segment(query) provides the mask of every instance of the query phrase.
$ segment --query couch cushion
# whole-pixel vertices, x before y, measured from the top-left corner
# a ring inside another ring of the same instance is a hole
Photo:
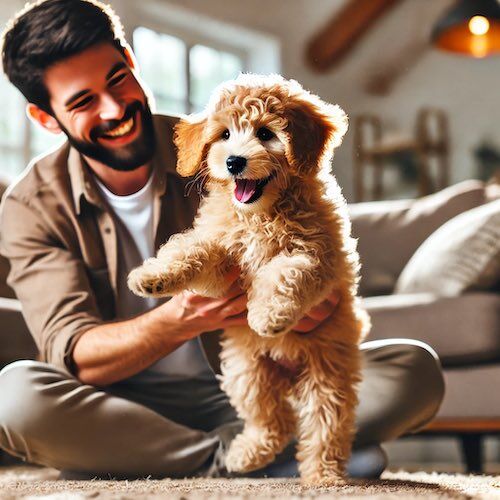
[[[450,219],[463,212],[481,205],[486,202],[484,183],[472,179],[449,187],[437,193],[415,200],[410,200],[358,203],[348,206],[353,226],[353,234],[358,240],[358,250],[360,254],[362,267],[361,271],[360,294],[366,296],[391,293],[398,277],[408,261],[423,241],[439,227]]]
[[[436,418],[500,418],[500,410],[498,398],[498,382],[500,378],[500,359],[498,363],[444,371],[446,390],[445,397]]]
[[[441,296],[456,296],[470,289],[483,290],[494,289],[500,282],[500,199],[499,199],[456,216],[430,235],[417,250],[405,267],[397,281],[394,293],[410,293],[431,292]]]
[[[363,299],[363,303],[371,317],[372,327],[369,339],[408,338],[420,340],[428,344],[436,350],[445,366],[460,366],[473,363],[500,359],[500,295],[492,293],[478,293],[469,293],[453,298],[437,298],[432,294],[414,294],[371,297]]]

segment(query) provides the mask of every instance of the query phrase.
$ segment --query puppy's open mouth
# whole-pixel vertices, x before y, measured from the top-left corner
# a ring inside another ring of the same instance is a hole
[[[271,175],[263,179],[254,179],[234,178],[236,186],[234,193],[235,197],[239,202],[247,204],[255,202],[262,196],[264,187],[274,178],[275,174],[274,171]]]

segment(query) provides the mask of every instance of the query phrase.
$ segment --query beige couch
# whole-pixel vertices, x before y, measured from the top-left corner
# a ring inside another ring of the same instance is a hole
[[[350,206],[354,235],[360,239],[358,245],[363,266],[360,290],[372,318],[373,326],[370,339],[378,339],[398,337],[420,339],[434,347],[442,359],[447,385],[447,391],[434,432],[446,432],[450,430],[461,435],[469,470],[480,469],[480,436],[485,432],[487,422],[500,424],[500,410],[497,397],[492,397],[491,389],[487,389],[493,379],[500,380],[500,295],[494,290],[470,292],[451,298],[441,298],[429,293],[402,295],[393,294],[395,284],[402,270],[419,245],[440,226],[458,214],[483,204],[487,201],[485,186],[477,181],[469,181],[449,188],[439,193],[417,200],[362,203]],[[0,315],[0,366],[16,359],[35,357],[36,348],[21,317],[19,303],[5,283],[8,265],[2,257],[0,264]],[[474,423],[474,433],[466,426]]]
[[[359,238],[358,245],[363,268],[360,291],[372,319],[371,340],[398,337],[418,339],[430,344],[438,353],[443,365],[446,383],[446,396],[436,419],[426,432],[430,434],[454,434],[460,437],[468,471],[482,471],[481,441],[483,434],[500,434],[500,411],[498,391],[500,374],[500,275],[495,286],[484,290],[469,290],[455,297],[443,297],[435,293],[395,294],[394,287],[406,264],[424,240],[449,220],[464,212],[485,204],[498,196],[495,186],[487,187],[479,181],[465,181],[437,193],[418,200],[391,201],[355,204],[350,206],[354,235]]]

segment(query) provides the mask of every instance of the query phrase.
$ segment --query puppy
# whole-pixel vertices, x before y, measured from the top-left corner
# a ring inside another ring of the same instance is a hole
[[[295,81],[288,81],[277,75],[265,76],[244,74],[216,89],[204,113],[185,117],[176,127],[175,140],[178,151],[177,171],[183,176],[194,176],[203,180],[207,195],[203,198],[192,229],[170,238],[154,258],[147,260],[129,275],[129,286],[137,295],[158,297],[176,294],[187,288],[209,297],[223,296],[227,287],[224,276],[230,266],[237,264],[241,269],[241,282],[248,295],[248,327],[235,327],[224,331],[221,358],[221,386],[245,423],[244,430],[232,442],[226,457],[228,471],[245,472],[260,468],[273,461],[295,435],[298,441],[299,472],[304,483],[314,485],[332,485],[343,479],[353,437],[355,408],[357,403],[356,386],[360,378],[359,344],[369,329],[369,320],[357,299],[358,263],[355,241],[351,237],[345,201],[330,170],[331,156],[347,129],[347,117],[339,107],[325,103],[304,89]],[[324,300],[335,289],[339,291],[340,301],[333,315],[309,334],[294,332],[293,327],[311,308]],[[276,360],[288,360],[299,366],[298,374],[292,377],[280,369]]]

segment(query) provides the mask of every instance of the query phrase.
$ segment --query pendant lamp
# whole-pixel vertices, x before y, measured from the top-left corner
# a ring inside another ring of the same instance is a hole
[[[479,58],[500,54],[500,0],[460,0],[443,14],[436,24],[432,32],[432,42],[438,48],[446,51]]]

